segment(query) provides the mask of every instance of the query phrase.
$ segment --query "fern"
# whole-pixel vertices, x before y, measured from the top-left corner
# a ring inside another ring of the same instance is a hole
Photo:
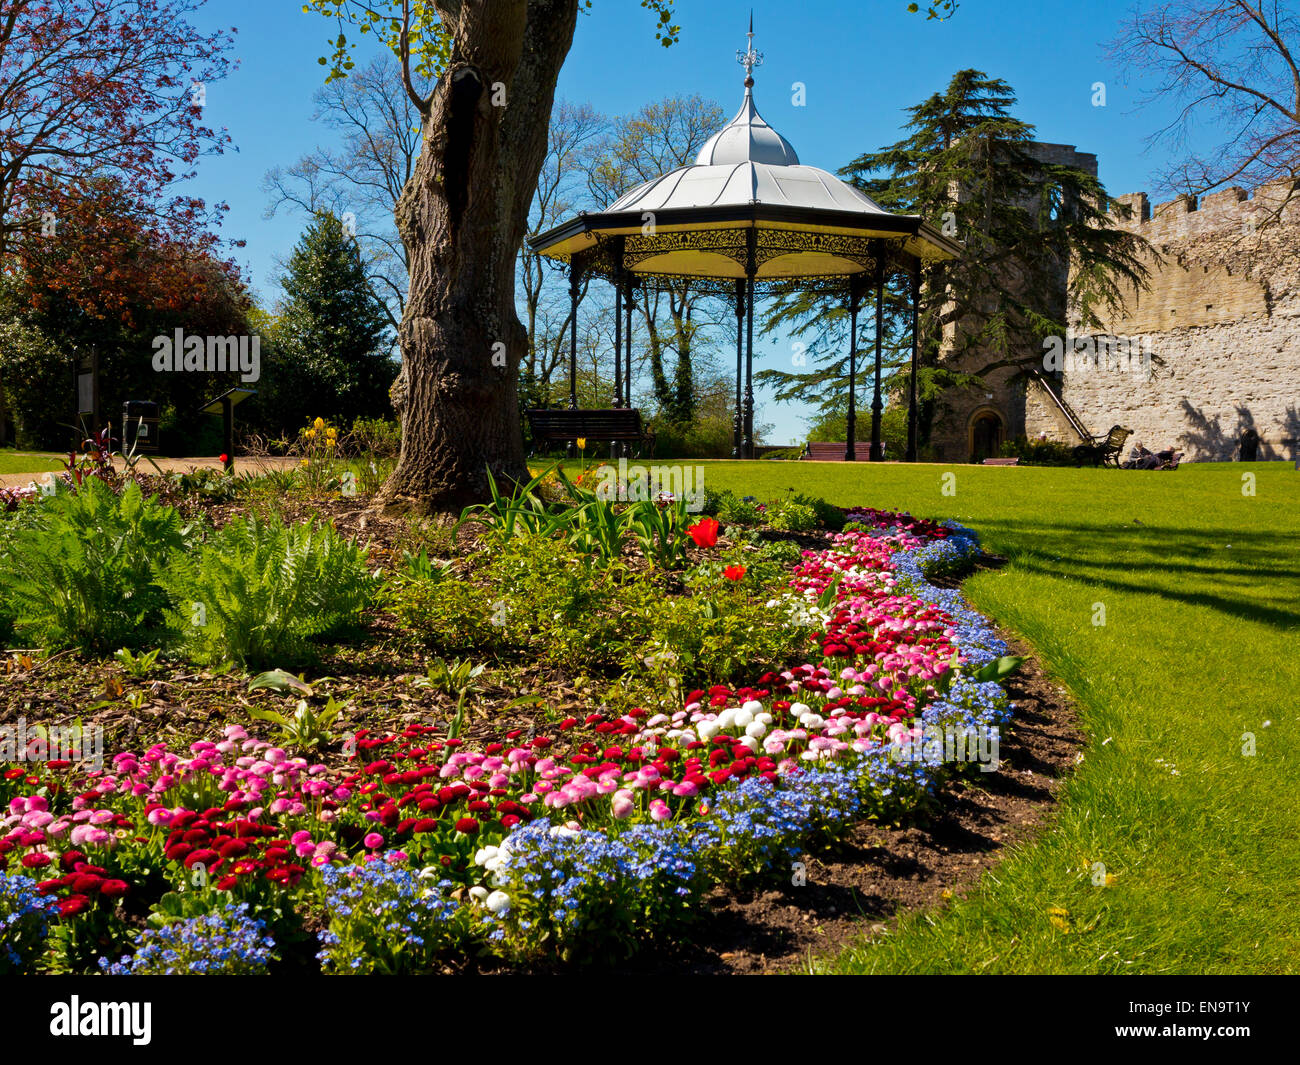
[[[157,643],[168,600],[156,580],[173,556],[184,548],[190,534],[176,509],[145,497],[136,483],[129,483],[119,496],[101,479],[89,479],[75,492],[61,492],[42,502],[30,527],[15,530],[6,545],[0,573],[0,598],[17,634],[48,648],[74,646],[90,651]]]
[[[211,536],[198,552],[176,560],[160,580],[174,602],[170,620],[183,637],[191,658],[200,663],[233,662],[240,665],[263,665],[301,655],[308,640],[333,633],[355,622],[372,598],[378,581],[367,572],[365,550],[339,536],[331,526],[308,523],[287,528],[278,517],[269,521],[247,517],[236,519]]]

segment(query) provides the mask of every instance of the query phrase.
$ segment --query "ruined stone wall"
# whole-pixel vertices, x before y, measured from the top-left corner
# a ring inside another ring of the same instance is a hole
[[[1131,218],[1123,223],[1151,243],[1149,290],[1127,293],[1124,308],[1105,319],[1101,333],[1139,340],[1150,360],[1075,360],[1059,380],[1059,397],[1091,433],[1100,435],[1117,422],[1136,431],[1133,439],[1154,450],[1177,445],[1190,461],[1236,458],[1241,433],[1252,427],[1261,437],[1260,458],[1300,458],[1300,190],[1291,194],[1289,181],[1259,188],[1253,197],[1235,187],[1202,198],[1199,204],[1186,196],[1151,209],[1143,192],[1119,198],[1133,209]],[[1024,428],[1029,437],[1042,433],[1069,444],[1078,441],[1049,394],[1031,382],[1024,400]],[[1011,408],[1013,395],[1002,398]]]

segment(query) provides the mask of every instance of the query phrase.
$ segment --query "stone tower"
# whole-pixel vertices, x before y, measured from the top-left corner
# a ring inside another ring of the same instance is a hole
[[[973,457],[996,455],[1002,442],[1026,434],[1027,382],[1022,372],[1014,368],[1002,368],[984,375],[985,388],[979,389],[951,390],[943,396],[933,419],[930,444],[937,458],[948,461],[966,461]],[[1046,163],[1069,166],[1095,176],[1099,173],[1096,154],[1079,152],[1073,145],[1036,142],[1027,149],[1036,158]],[[1065,318],[1066,268],[1063,264],[1054,287],[1059,297],[1054,306],[1044,309],[1060,320]],[[994,358],[992,353],[977,349],[964,355],[956,367],[973,372]],[[1033,358],[1034,352],[1027,348],[1021,354]]]

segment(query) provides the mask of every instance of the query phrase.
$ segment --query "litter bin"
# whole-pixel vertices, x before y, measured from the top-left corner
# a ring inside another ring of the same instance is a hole
[[[159,405],[155,402],[149,401],[125,401],[123,411],[122,448],[124,452],[158,453]]]

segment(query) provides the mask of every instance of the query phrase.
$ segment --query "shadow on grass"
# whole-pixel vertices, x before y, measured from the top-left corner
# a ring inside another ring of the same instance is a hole
[[[1256,599],[1207,590],[1207,586],[1237,581],[1300,583],[1294,540],[1284,532],[1249,532],[1238,529],[1199,529],[1153,525],[1130,526],[1076,522],[1036,523],[1030,528],[1014,522],[984,519],[975,523],[983,539],[1010,555],[1016,570],[1091,583],[1118,591],[1152,595],[1218,611],[1231,616],[1259,622],[1285,630],[1300,628],[1300,609],[1285,609]],[[1163,572],[1172,579],[1163,584],[1150,578]],[[1202,564],[1195,559],[1214,560],[1214,564]],[[1131,580],[1123,579],[1126,574],[1140,575]],[[1300,607],[1299,587],[1294,598]]]

